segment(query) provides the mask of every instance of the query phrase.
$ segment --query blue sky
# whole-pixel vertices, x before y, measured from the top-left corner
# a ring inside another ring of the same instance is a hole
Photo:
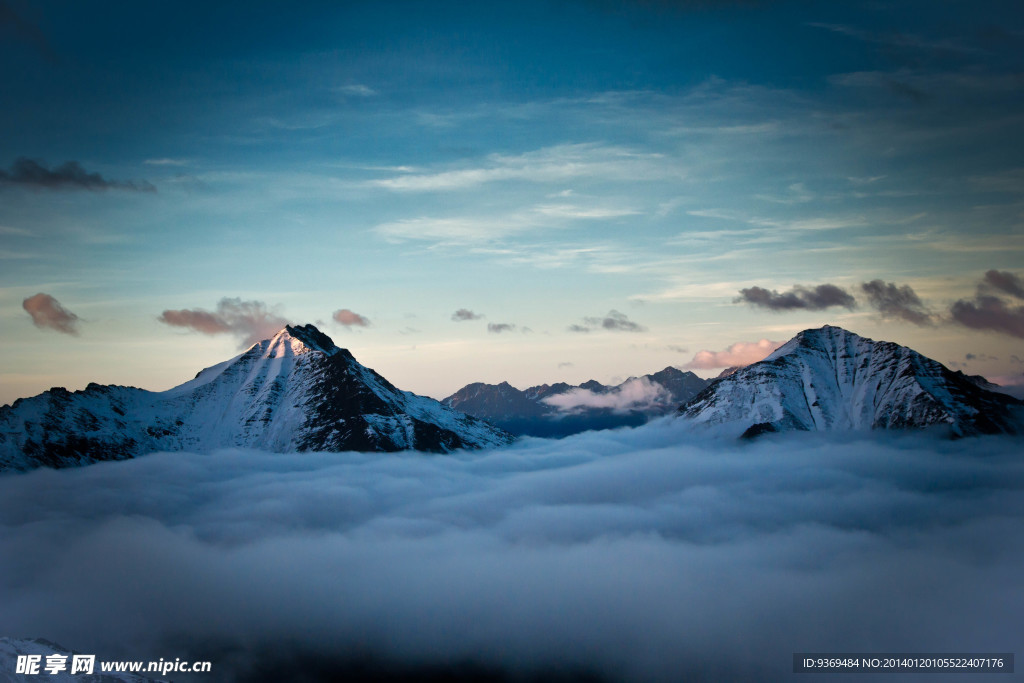
[[[400,387],[441,398],[469,382],[611,381],[676,365],[714,376],[722,364],[810,327],[836,323],[866,336],[904,343],[959,369],[1009,381],[1022,376],[1024,215],[1024,13],[1015,2],[617,2],[609,0],[497,3],[297,3],[285,9],[259,3],[89,4],[3,0],[0,9],[0,345],[0,403],[57,386],[80,388],[90,381],[163,389],[179,384],[282,321],[312,322]]]

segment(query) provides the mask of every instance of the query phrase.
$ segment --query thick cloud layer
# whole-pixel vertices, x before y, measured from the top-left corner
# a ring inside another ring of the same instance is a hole
[[[599,393],[583,388],[575,388],[563,393],[545,397],[542,402],[555,407],[560,411],[570,413],[588,409],[606,409],[618,413],[650,410],[668,405],[671,401],[671,393],[663,386],[644,377],[633,378],[606,392]]]
[[[242,346],[248,346],[274,335],[289,322],[272,311],[261,301],[244,301],[239,298],[223,298],[218,303],[216,311],[212,312],[201,309],[164,310],[158,320],[171,326],[184,327],[207,335],[226,334],[233,334],[240,338]]]
[[[51,329],[65,334],[74,335],[78,334],[79,317],[65,308],[51,295],[43,293],[38,293],[23,300],[23,308],[31,317],[34,325],[41,329]]]
[[[352,671],[405,671],[405,680],[516,680],[501,675],[534,674],[554,680],[661,681],[789,680],[792,653],[803,651],[1007,652],[1019,649],[1024,593],[1024,471],[1019,440],[993,438],[935,442],[927,437],[792,435],[745,444],[696,442],[676,424],[664,420],[636,430],[587,434],[555,442],[530,439],[503,451],[447,456],[412,454],[273,454],[232,450],[203,455],[175,452],[57,472],[45,470],[0,477],[0,634],[25,637],[41,636],[102,657],[211,659],[215,670],[192,681],[360,680]],[[928,681],[964,679],[929,675]]]

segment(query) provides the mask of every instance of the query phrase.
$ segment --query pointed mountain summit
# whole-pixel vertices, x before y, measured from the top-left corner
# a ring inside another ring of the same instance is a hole
[[[160,450],[208,450],[225,447],[249,447],[278,452],[303,451],[395,451],[408,449],[435,452],[496,446],[511,442],[511,436],[477,418],[467,416],[432,399],[399,390],[376,372],[358,363],[349,351],[336,346],[330,338],[312,325],[286,327],[270,339],[263,340],[236,357],[202,371],[192,380],[165,392],[151,392],[131,387],[90,385],[85,390],[71,393],[60,387],[0,408],[0,469],[27,469],[38,466],[64,467],[98,461],[129,458]]]
[[[766,432],[794,430],[829,431],[942,427],[954,437],[986,433],[1024,433],[1020,410],[1024,404],[1008,396],[988,390],[977,379],[955,372],[907,347],[890,342],[876,342],[837,327],[804,330],[764,359],[717,380],[678,410],[695,424],[718,425],[726,431],[751,437]]]

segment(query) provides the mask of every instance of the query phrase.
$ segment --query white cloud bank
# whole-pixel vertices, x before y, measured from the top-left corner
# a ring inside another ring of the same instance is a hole
[[[524,675],[593,674],[591,680],[627,682],[789,680],[792,652],[1008,652],[1019,648],[1024,595],[1024,470],[1019,439],[991,438],[942,442],[919,436],[826,437],[809,433],[748,443],[698,443],[667,421],[639,429],[586,434],[556,442],[528,440],[512,448],[478,454],[281,454],[228,450],[206,455],[171,453],[62,471],[44,470],[0,477],[0,635],[47,638],[108,659],[175,657],[211,660],[218,681],[339,680],[363,666],[406,672],[406,680],[451,680],[457,672]]]
[[[597,393],[588,389],[579,388],[544,398],[542,402],[558,408],[562,412],[570,413],[584,409],[609,409],[617,413],[624,413],[633,410],[643,411],[666,405],[672,401],[671,393],[663,386],[644,377],[631,379],[605,393]]]

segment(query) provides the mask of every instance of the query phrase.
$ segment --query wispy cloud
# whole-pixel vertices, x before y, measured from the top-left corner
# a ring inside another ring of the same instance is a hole
[[[342,86],[338,86],[335,91],[343,95],[364,98],[373,97],[379,94],[377,91],[364,84],[355,83]]]
[[[879,44],[894,47],[927,51],[961,53],[974,53],[978,50],[955,39],[932,39],[909,33],[886,33],[864,30],[850,25],[818,22],[806,22],[808,26],[826,30],[865,42]]]
[[[428,192],[462,190],[493,182],[514,180],[541,183],[563,183],[576,178],[597,177],[628,181],[686,175],[668,163],[662,154],[636,151],[628,148],[586,143],[551,147],[513,156],[497,154],[490,155],[481,166],[437,171],[432,173],[412,173],[379,180],[368,181],[370,185],[395,191],[412,192]]]
[[[189,165],[188,159],[169,158],[163,157],[165,158],[152,158],[144,160],[143,164],[158,166],[172,166],[177,167]]]
[[[554,204],[543,204],[503,213],[475,216],[423,217],[401,219],[374,226],[373,232],[392,242],[416,240],[434,242],[440,245],[461,247],[466,245],[498,241],[519,236],[526,233],[566,229],[581,221],[601,221],[635,215],[640,212],[634,209],[605,206],[584,207],[576,205]]]
[[[586,317],[583,319],[585,324],[573,324],[568,327],[569,331],[585,333],[596,330],[636,332],[642,332],[647,330],[646,327],[629,319],[627,315],[618,311],[613,309],[606,316],[600,317]]]

